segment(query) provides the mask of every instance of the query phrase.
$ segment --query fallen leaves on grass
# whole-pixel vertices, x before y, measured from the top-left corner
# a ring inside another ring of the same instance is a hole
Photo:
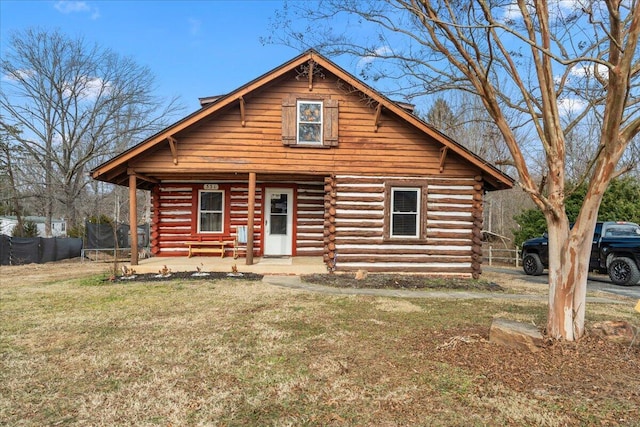
[[[504,288],[495,283],[481,280],[476,280],[460,278],[450,278],[434,277],[418,274],[367,274],[366,277],[358,278],[352,274],[313,274],[300,276],[304,282],[316,284],[341,288],[380,288],[403,289],[435,289],[468,290],[499,292],[504,291]]]

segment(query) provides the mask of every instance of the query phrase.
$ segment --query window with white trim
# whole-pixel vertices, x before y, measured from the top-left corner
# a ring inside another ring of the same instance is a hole
[[[391,207],[390,211],[391,217],[389,235],[390,237],[415,238],[420,238],[420,188],[391,187]]]
[[[323,101],[313,101],[299,100],[297,103],[297,144],[310,144],[323,145]]]
[[[224,222],[224,191],[218,190],[214,191],[200,190],[198,197],[198,233],[219,233],[223,232]]]
[[[339,129],[338,122],[338,100],[328,96],[303,94],[293,94],[284,98],[282,102],[282,141],[285,146],[294,147],[300,147],[329,148],[338,146],[338,133]]]

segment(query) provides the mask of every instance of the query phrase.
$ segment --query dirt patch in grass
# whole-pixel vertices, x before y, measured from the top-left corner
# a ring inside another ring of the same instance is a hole
[[[304,275],[300,277],[304,282],[322,285],[343,288],[373,288],[380,289],[384,288],[401,289],[440,289],[476,291],[486,291],[497,292],[504,291],[504,288],[497,283],[483,280],[476,280],[457,278],[440,278],[417,274],[367,274],[365,278],[357,279],[355,274],[320,274]]]

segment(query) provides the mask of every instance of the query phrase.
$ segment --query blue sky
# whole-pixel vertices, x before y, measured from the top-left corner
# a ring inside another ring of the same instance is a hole
[[[199,108],[197,97],[224,94],[276,67],[297,55],[299,51],[280,45],[261,45],[259,38],[269,36],[269,20],[281,5],[281,1],[267,0],[251,1],[247,0],[225,1],[221,0],[183,1],[30,1],[0,0],[0,50],[5,51],[9,32],[32,27],[58,29],[71,36],[80,36],[123,55],[133,57],[138,63],[149,67],[157,79],[158,95],[167,97],[179,95],[188,112]]]

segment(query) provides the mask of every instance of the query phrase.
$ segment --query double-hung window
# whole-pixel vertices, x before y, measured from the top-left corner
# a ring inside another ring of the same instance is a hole
[[[391,217],[389,237],[394,238],[420,238],[420,212],[421,188],[391,187],[391,194],[390,213]]]
[[[297,95],[293,94],[284,98],[282,102],[282,141],[285,146],[309,148],[328,148],[338,146],[338,100],[328,96],[304,94]]]
[[[198,200],[198,233],[219,233],[223,232],[224,222],[224,191],[217,190],[213,191],[200,190]]]
[[[297,100],[297,144],[312,144],[323,145],[323,101],[313,101]]]

